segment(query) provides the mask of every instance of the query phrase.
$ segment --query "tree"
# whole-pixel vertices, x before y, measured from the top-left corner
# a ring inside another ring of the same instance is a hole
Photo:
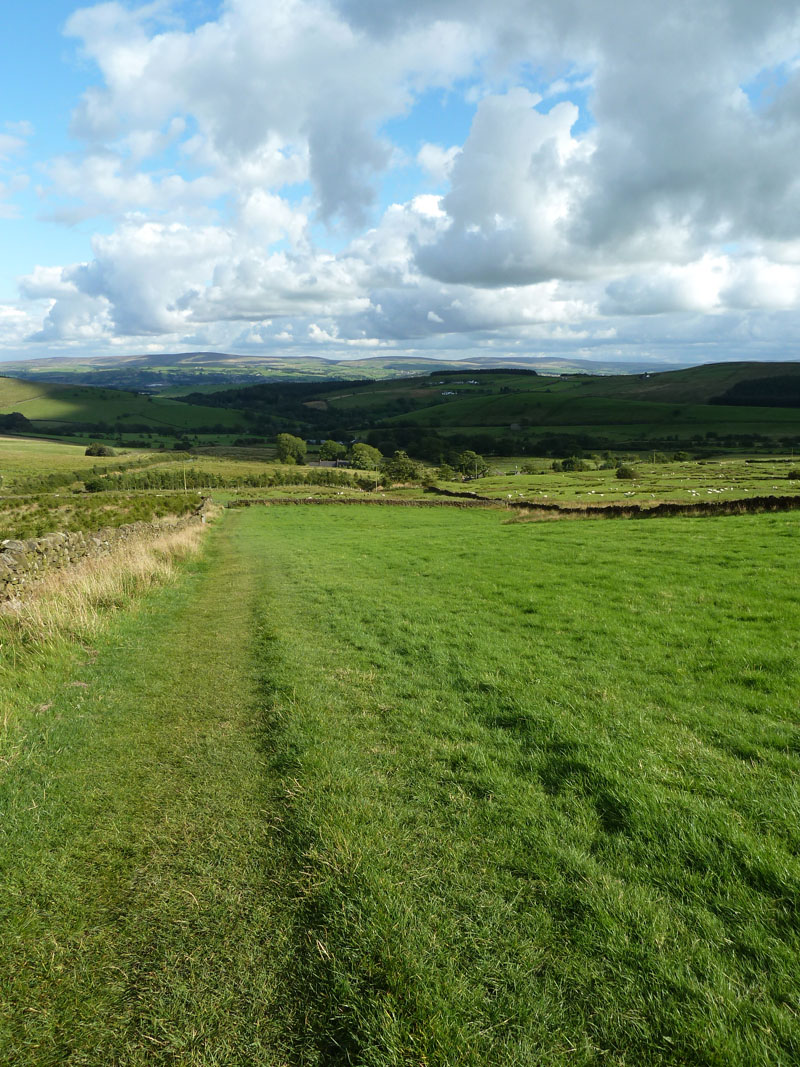
[[[636,472],[633,467],[626,465],[619,465],[616,470],[616,476],[618,479],[631,480],[636,478]]]
[[[19,412],[10,412],[12,413],[0,415],[0,431],[4,432],[15,433],[28,432],[33,430],[33,426],[27,418]]]
[[[425,460],[438,465],[442,462],[443,454],[446,448],[446,442],[441,438],[435,435],[427,434],[414,444],[414,454],[421,459]]]
[[[85,449],[85,455],[90,456],[100,456],[111,457],[115,456],[115,451],[110,447],[99,442],[93,442]]]
[[[561,461],[554,461],[552,465],[552,469],[557,472],[569,472],[582,471],[590,469],[590,464],[586,461],[579,457],[573,456]]]
[[[332,439],[328,439],[319,447],[319,460],[325,460],[338,461],[346,456],[347,452],[346,446]]]
[[[377,470],[380,466],[383,457],[381,452],[377,448],[362,442],[356,442],[352,447],[350,451],[352,465],[357,469],[370,470]]]
[[[482,456],[471,450],[466,450],[458,456],[457,469],[466,477],[470,478],[483,477],[488,474],[489,468]]]
[[[288,433],[279,433],[276,438],[276,443],[278,458],[281,463],[290,464],[305,464],[307,448],[306,443],[303,439]]]
[[[386,483],[400,483],[414,481],[419,477],[419,469],[417,464],[411,460],[405,451],[399,450],[394,452],[392,457],[383,459],[380,468]]]

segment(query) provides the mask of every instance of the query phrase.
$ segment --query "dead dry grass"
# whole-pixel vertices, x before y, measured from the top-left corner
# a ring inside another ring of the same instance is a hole
[[[0,606],[0,642],[48,643],[61,638],[86,639],[98,630],[108,613],[128,606],[138,595],[171,579],[178,563],[198,552],[206,527],[199,523],[169,530],[151,539],[135,539],[117,545],[106,555],[86,559],[71,567],[52,572],[26,592],[25,596]]]

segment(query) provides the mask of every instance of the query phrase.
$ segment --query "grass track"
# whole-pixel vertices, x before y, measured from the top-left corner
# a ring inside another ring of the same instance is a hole
[[[286,1062],[280,1050],[291,1013],[282,999],[288,949],[270,885],[272,857],[257,711],[257,690],[250,659],[258,553],[231,524],[218,531],[209,556],[182,585],[163,591],[112,633],[70,676],[47,676],[27,699],[53,705],[23,715],[16,731],[16,754],[2,789],[4,820],[2,927],[3,955],[0,1020],[0,1064],[13,1065],[275,1064]]]

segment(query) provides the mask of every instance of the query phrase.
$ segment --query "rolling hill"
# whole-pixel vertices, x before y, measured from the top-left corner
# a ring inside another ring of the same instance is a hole
[[[480,356],[458,361],[446,361],[421,357],[379,356],[353,360],[341,360],[304,356],[242,355],[212,352],[187,352],[113,357],[58,357],[0,364],[0,372],[22,378],[66,384],[92,385],[157,393],[166,390],[187,389],[280,381],[377,380],[423,376],[438,371],[501,368],[533,368],[549,373],[581,371],[594,374],[635,372],[644,368],[635,365],[564,358],[542,357],[519,358],[507,355]]]
[[[263,438],[285,429],[313,440],[363,438],[385,451],[400,447],[425,458],[443,452],[437,441],[507,454],[541,451],[570,454],[576,449],[724,447],[788,447],[800,442],[800,363],[724,363],[668,372],[606,375],[578,373],[541,374],[531,368],[453,367],[411,376],[377,379],[260,380],[260,384],[207,382],[187,394],[173,388],[168,395],[0,377],[0,415],[19,411],[29,422],[28,433],[162,434],[175,436],[188,433],[255,434]],[[369,361],[347,363],[349,371]]]
[[[782,382],[782,399],[793,397],[784,380],[800,382],[800,364],[721,364],[675,372],[604,376],[577,374],[549,376],[519,369],[437,370],[434,374],[408,379],[244,386],[212,394],[196,393],[181,398],[188,404],[247,410],[266,433],[279,415],[294,420],[297,431],[311,438],[365,436],[384,450],[397,446],[426,455],[419,442],[429,438],[429,455],[436,452],[435,438],[479,443],[485,451],[526,452],[546,438],[552,448],[682,448],[720,442],[730,447],[776,446],[800,436],[800,408],[764,404],[776,382]],[[746,403],[750,389],[755,403]],[[552,442],[553,436],[571,439]]]
[[[0,377],[0,414],[19,412],[29,421],[34,431],[45,433],[63,433],[67,431],[111,431],[168,433],[209,430],[218,426],[222,431],[235,432],[246,428],[246,422],[239,411],[187,405],[173,399],[147,396],[125,391],[86,386],[69,386]]]

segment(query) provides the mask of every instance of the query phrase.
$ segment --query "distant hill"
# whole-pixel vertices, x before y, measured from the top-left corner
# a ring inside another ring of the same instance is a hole
[[[800,362],[726,362],[658,373],[646,372],[638,374],[617,375],[600,378],[594,377],[584,382],[580,391],[582,395],[613,396],[662,402],[705,403],[742,403],[763,407],[766,394],[760,382],[779,376],[785,384],[791,382],[800,384]],[[735,390],[736,400],[727,401],[719,399],[731,390]]]
[[[376,380],[422,376],[439,371],[502,368],[533,368],[547,373],[584,372],[598,374],[642,371],[642,366],[577,359],[542,357],[521,358],[501,355],[482,356],[458,361],[447,361],[419,357],[381,356],[352,360],[331,360],[317,357],[249,356],[212,352],[185,352],[172,354],[102,357],[60,357],[0,364],[0,373],[21,378],[65,384],[79,384],[157,393],[203,390],[211,391],[218,385],[225,389],[238,384],[254,384],[267,381],[313,381],[361,379]]]
[[[755,448],[800,443],[800,423],[794,410],[760,405],[726,404],[712,402],[738,383],[751,381],[754,372],[752,364],[722,364],[674,372],[605,376],[576,373],[545,375],[526,369],[440,369],[425,376],[368,381],[266,383],[210,393],[196,392],[180,398],[188,404],[237,409],[247,413],[256,432],[269,435],[279,417],[294,421],[294,430],[311,439],[364,437],[384,452],[402,447],[423,458],[436,458],[445,440],[491,453],[516,454],[538,449],[568,454],[585,449],[627,448],[676,450],[705,447]],[[774,365],[755,365],[759,381],[769,383],[776,377]],[[786,364],[788,376],[800,381],[800,364]]]
[[[711,403],[744,406],[755,405],[777,407],[800,407],[800,374],[792,375],[782,375],[743,379],[736,382],[720,395],[712,398]]]
[[[201,367],[201,384],[152,393],[0,376],[0,417],[17,412],[28,421],[13,432],[56,435],[88,433],[126,441],[145,433],[177,438],[190,433],[264,440],[285,429],[311,440],[366,440],[386,453],[401,448],[433,462],[455,444],[491,454],[576,454],[584,450],[626,449],[791,448],[800,446],[800,363],[725,363],[656,373],[590,374],[583,370],[541,373],[527,361],[525,367],[501,368],[465,363],[437,363],[382,360],[378,369],[372,360],[347,361],[338,368],[362,377],[286,376],[269,381],[262,366],[254,384],[237,380],[242,365],[230,356],[237,373],[226,377],[220,370],[221,355],[202,353],[171,357],[182,375],[192,366]],[[364,368],[384,374],[392,368],[395,376],[367,378]],[[221,382],[209,382],[204,366],[221,375]],[[168,373],[163,363],[158,371],[148,366],[147,375]],[[418,374],[399,373],[411,364]]]

